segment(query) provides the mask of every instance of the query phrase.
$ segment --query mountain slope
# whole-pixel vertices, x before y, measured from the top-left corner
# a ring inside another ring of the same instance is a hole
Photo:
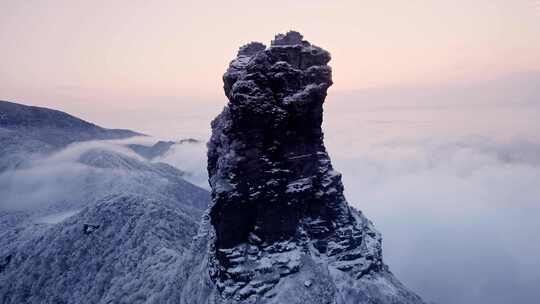
[[[118,129],[107,129],[96,125],[60,111],[46,108],[24,105],[0,100],[0,127],[15,131],[19,131],[31,136],[36,139],[56,147],[64,146],[75,141],[80,141],[104,139],[119,139],[143,135],[130,130]]]
[[[182,262],[183,256],[189,247],[198,227],[198,212],[177,204],[170,204],[138,196],[126,195],[118,195],[105,198],[64,221],[47,229],[38,237],[31,238],[19,244],[15,250],[4,258],[9,261],[0,272],[0,303],[173,303],[178,283],[175,276]]]
[[[48,154],[75,142],[106,139],[121,139],[136,136],[141,136],[142,134],[129,130],[115,129],[107,129],[85,121],[63,112],[51,109],[24,105],[6,101],[0,101],[0,172],[20,167],[32,160]]]

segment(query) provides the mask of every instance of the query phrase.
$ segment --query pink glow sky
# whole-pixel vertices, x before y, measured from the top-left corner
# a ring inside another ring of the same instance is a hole
[[[333,56],[334,82],[331,94],[348,93],[371,88],[444,86],[463,83],[487,81],[505,76],[540,70],[540,6],[537,0],[373,1],[348,0],[338,1],[134,1],[17,1],[1,0],[0,5],[0,99],[61,109],[94,121],[114,126],[113,119],[100,118],[97,112],[143,109],[155,107],[189,110],[197,106],[221,107],[225,102],[222,90],[221,76],[240,45],[253,40],[268,43],[274,34],[292,29],[302,32],[307,39],[329,50]]]

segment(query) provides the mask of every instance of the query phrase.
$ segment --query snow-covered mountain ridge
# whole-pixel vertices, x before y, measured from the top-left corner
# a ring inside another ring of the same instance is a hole
[[[54,110],[40,109],[37,121],[31,107],[17,106],[14,117],[23,117],[2,125],[4,142],[11,143],[0,148],[4,153],[0,159],[9,163],[13,155],[21,157],[21,165],[6,167],[0,174],[0,303],[174,303],[178,296],[178,275],[184,258],[198,229],[200,217],[209,204],[209,192],[184,180],[187,172],[165,163],[147,160],[134,152],[122,141],[99,140],[102,136],[133,135],[139,134],[131,131],[112,132]],[[33,132],[34,127],[55,132]],[[54,118],[41,120],[42,116]]]
[[[63,148],[72,143],[92,140],[121,139],[136,136],[141,136],[142,134],[129,130],[104,128],[78,118],[63,112],[51,109],[24,105],[0,100],[0,172],[10,169],[22,167],[30,160],[42,157]]]

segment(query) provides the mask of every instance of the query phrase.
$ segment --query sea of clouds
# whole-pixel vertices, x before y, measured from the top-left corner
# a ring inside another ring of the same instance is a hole
[[[540,291],[534,286],[540,286],[540,221],[540,145],[524,141],[500,143],[486,137],[469,137],[452,140],[428,139],[412,141],[392,141],[374,146],[356,156],[334,157],[334,166],[342,172],[347,197],[351,205],[361,209],[383,234],[383,246],[385,261],[402,281],[425,298],[440,303],[531,303],[540,296]]]
[[[540,234],[540,144],[526,140],[501,140],[483,136],[428,137],[384,139],[363,146],[345,145],[329,138],[329,150],[335,168],[342,173],[348,201],[353,206],[363,211],[383,234],[383,245],[385,261],[401,281],[428,300],[443,304],[471,303],[531,303],[540,297]],[[0,208],[36,208],[55,201],[83,199],[90,181],[103,187],[113,185],[121,172],[90,167],[79,163],[77,158],[90,149],[108,149],[140,160],[142,159],[123,145],[130,141],[104,141],[75,144],[51,156],[35,162],[28,168],[0,173]],[[176,144],[163,156],[152,161],[169,163],[188,173],[186,179],[208,189],[206,170],[206,147],[204,140],[197,144]],[[152,144],[154,139],[145,138],[134,140],[140,143]],[[46,221],[59,221],[54,217]]]
[[[329,146],[334,167],[343,174],[346,196],[351,205],[363,211],[383,234],[383,245],[385,261],[402,281],[429,301],[444,304],[471,303],[489,303],[500,304],[513,302],[530,303],[540,296],[540,291],[535,287],[540,285],[540,220],[540,144],[526,140],[501,140],[483,136],[457,136],[448,138],[424,137],[409,139],[384,139],[350,150],[355,145],[341,146],[335,142]],[[207,188],[206,180],[205,143],[194,145],[176,145],[164,156],[156,160],[165,162],[192,173],[191,181]]]

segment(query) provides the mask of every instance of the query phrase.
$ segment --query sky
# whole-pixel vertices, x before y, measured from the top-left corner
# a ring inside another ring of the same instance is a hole
[[[334,83],[325,102],[324,126],[325,142],[337,171],[341,171],[349,203],[365,212],[383,234],[385,259],[399,279],[426,298],[443,304],[533,302],[540,297],[539,229],[540,125],[540,0],[370,1],[324,0],[272,1],[12,1],[0,0],[0,99],[59,109],[106,127],[128,128],[164,139],[195,137],[205,141],[210,132],[209,124],[226,103],[221,76],[241,45],[254,40],[268,44],[275,34],[295,28],[307,39],[331,52]],[[199,172],[196,181],[204,183],[204,143],[193,152],[177,147],[161,161]],[[49,176],[34,175],[54,190],[64,185],[51,185]],[[58,176],[78,173],[67,169]]]
[[[268,43],[276,33],[294,29],[303,33],[305,38],[331,52],[335,84],[330,91],[331,96],[361,96],[365,90],[383,90],[399,88],[426,88],[487,83],[495,79],[540,72],[540,4],[537,0],[377,1],[320,0],[282,1],[78,1],[64,0],[42,1],[22,1],[0,0],[0,39],[2,46],[0,57],[0,98],[28,104],[54,107],[111,127],[134,126],[128,119],[139,120],[143,112],[151,111],[195,113],[208,110],[215,114],[224,103],[221,76],[240,45],[253,41]],[[122,111],[124,120],[117,116]]]

